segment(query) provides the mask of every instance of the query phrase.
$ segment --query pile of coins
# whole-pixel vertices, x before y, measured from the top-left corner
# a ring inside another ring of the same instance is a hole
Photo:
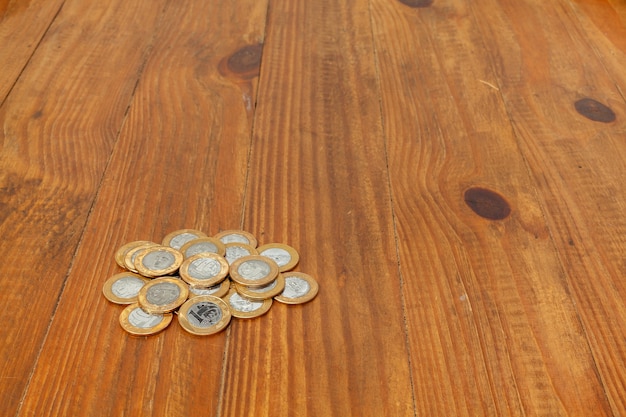
[[[299,262],[299,254],[295,249],[285,244],[271,243],[257,247],[257,239],[250,233],[239,230],[225,230],[212,237],[198,230],[182,229],[168,234],[160,244],[148,241],[136,241],[125,244],[115,254],[116,263],[126,271],[108,278],[103,287],[104,296],[113,303],[127,305],[120,315],[120,323],[124,330],[134,335],[146,335],[158,333],[169,325],[176,313],[181,328],[195,335],[210,335],[225,329],[233,318],[253,318],[265,314],[275,301],[287,304],[300,304],[312,300],[317,294],[319,288],[315,279],[307,274],[292,271]]]

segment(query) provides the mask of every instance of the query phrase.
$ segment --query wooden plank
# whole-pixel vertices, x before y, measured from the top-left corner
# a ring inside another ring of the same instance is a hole
[[[372,0],[374,38],[380,71],[384,122],[402,272],[418,415],[464,416],[497,415],[611,415],[575,305],[571,300],[565,272],[556,251],[561,242],[552,240],[534,178],[530,175],[517,143],[492,67],[507,62],[508,55],[502,50],[491,50],[491,38],[484,42],[480,28],[495,3],[475,14],[469,1],[434,2],[430,7],[414,7],[431,2],[396,2]],[[545,28],[555,23],[546,21]]]
[[[28,0],[24,1],[18,0],[0,0],[0,61],[2,65],[2,71],[0,71],[0,104],[4,101],[44,35],[64,3],[64,0]]]
[[[221,229],[239,227],[249,151],[254,95],[264,27],[266,3],[245,0],[232,2],[168,2],[153,48],[111,159],[65,288],[21,410],[21,415],[94,415],[177,416],[216,415],[226,333],[204,338],[188,334],[174,321],[164,333],[150,337],[135,338],[125,333],[117,322],[122,308],[107,302],[101,294],[102,283],[118,270],[113,259],[114,251],[125,242],[139,239],[160,240],[169,232],[181,228],[197,228],[212,235]]]
[[[626,287],[623,280],[626,221],[623,215],[626,199],[625,163],[626,147],[623,137],[626,130],[626,104],[622,93],[626,80],[622,69],[617,73],[615,64],[624,54],[617,45],[610,50],[605,49],[611,39],[598,40],[599,32],[581,30],[580,20],[568,1],[544,3],[532,1],[506,3],[486,2],[476,5],[475,15],[484,17],[483,31],[486,41],[501,58],[494,68],[510,116],[514,124],[520,148],[528,162],[528,166],[539,186],[541,202],[565,270],[568,283],[590,343],[596,365],[614,415],[626,415],[626,384],[619,370],[626,369]],[[607,28],[618,26],[618,15],[607,21]],[[583,99],[592,105],[585,108],[576,107]]]
[[[140,3],[131,8],[120,8],[118,2],[103,4],[70,1],[65,6],[0,110],[2,150],[0,154],[0,214],[3,252],[9,261],[3,263],[0,272],[3,302],[10,307],[4,313],[5,325],[0,342],[0,415],[14,415],[22,396],[45,336],[87,217],[131,97],[160,9],[152,2]]]
[[[302,258],[297,270],[309,273],[319,280],[320,292],[316,300],[301,306],[274,305],[267,315],[257,320],[239,320],[232,326],[220,416],[351,416],[414,416],[392,217],[386,171],[368,5],[365,1],[276,1],[271,3],[262,65],[244,225],[257,233],[262,242],[284,242],[298,249]]]

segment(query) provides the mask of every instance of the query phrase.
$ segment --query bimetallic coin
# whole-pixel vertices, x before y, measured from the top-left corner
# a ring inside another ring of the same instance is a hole
[[[225,244],[225,257],[228,263],[231,264],[236,260],[242,257],[247,256],[254,255],[258,255],[258,251],[253,247],[249,245],[242,243],[232,242]]]
[[[186,243],[192,240],[203,237],[208,237],[204,232],[192,229],[182,229],[170,233],[166,235],[162,242],[162,246],[168,246],[178,250]]]
[[[150,247],[159,246],[158,244],[151,242],[144,244],[134,247],[126,252],[124,259],[124,266],[126,269],[136,273],[138,272],[134,264],[134,262],[139,254],[145,250]]]
[[[136,256],[134,263],[135,267],[140,274],[149,277],[157,277],[171,274],[178,270],[183,260],[183,256],[179,251],[167,246],[153,246],[147,248]]]
[[[271,298],[282,293],[285,287],[285,280],[283,274],[279,273],[277,278],[269,284],[256,288],[249,287],[239,284],[235,284],[235,289],[239,294],[247,299],[255,301],[260,301]]]
[[[294,268],[297,264],[299,260],[299,254],[295,249],[287,245],[279,243],[270,243],[257,248],[259,255],[265,256],[275,261],[279,267],[279,271],[282,272],[288,271]]]
[[[239,318],[251,318],[258,317],[268,312],[273,302],[272,298],[261,301],[253,301],[243,297],[235,291],[231,290],[225,299],[229,306],[233,316]]]
[[[270,283],[276,279],[279,273],[277,264],[272,259],[259,255],[250,255],[238,259],[233,262],[230,269],[230,275],[232,280],[237,283],[250,287],[260,287]]]
[[[185,259],[197,254],[202,253],[216,253],[221,256],[225,256],[225,247],[223,243],[218,239],[210,237],[204,237],[191,240],[184,244],[180,249],[180,251],[183,255]]]
[[[190,298],[201,295],[212,295],[216,297],[222,298],[229,292],[231,283],[229,279],[225,279],[220,283],[216,285],[207,288],[197,287],[191,285],[189,286]]]
[[[139,246],[147,244],[156,243],[148,241],[134,241],[125,244],[116,251],[115,256],[116,263],[121,267],[125,269],[129,269],[128,268],[124,261],[126,255],[130,250]]]
[[[317,281],[312,277],[310,275],[299,272],[288,272],[283,274],[285,278],[285,290],[279,295],[274,297],[275,300],[287,304],[301,304],[310,301],[317,295],[319,288]]]
[[[139,291],[138,298],[138,303],[143,309],[152,314],[170,312],[182,305],[187,300],[189,292],[188,287],[183,281],[177,278],[157,278],[149,282]]]
[[[135,273],[128,272],[124,272],[112,276],[104,283],[103,290],[104,296],[110,301],[117,304],[131,304],[137,302],[137,297],[139,290],[150,280]]]
[[[181,265],[179,272],[183,280],[188,283],[197,287],[209,287],[217,284],[223,281],[228,274],[229,270],[228,262],[220,255],[213,253],[200,253],[185,260]]]
[[[134,335],[148,335],[158,333],[167,327],[172,321],[172,313],[156,314],[150,313],[144,310],[136,303],[134,303],[126,307],[122,312],[119,319],[120,324],[124,330]]]
[[[256,248],[258,242],[254,235],[248,232],[240,230],[226,230],[219,233],[214,236],[225,244],[230,243],[242,243],[250,246]]]
[[[178,314],[178,321],[182,328],[190,333],[197,335],[212,335],[225,329],[231,320],[231,312],[226,302],[220,298],[210,295],[204,295],[191,298],[180,307]]]

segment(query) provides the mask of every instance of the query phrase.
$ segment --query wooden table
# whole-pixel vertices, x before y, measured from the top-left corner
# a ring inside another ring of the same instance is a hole
[[[109,0],[0,0],[0,206],[2,327],[0,341],[0,415],[5,416],[546,416],[622,416],[626,414],[626,8],[623,0],[313,0]],[[301,257],[297,270],[313,275],[321,285],[317,299],[299,306],[276,304],[261,318],[233,321],[226,331],[206,338],[188,334],[175,322],[160,335],[133,338],[117,322],[122,308],[102,297],[103,281],[120,270],[113,258],[120,245],[138,239],[160,241],[169,231],[192,227],[213,235],[224,229],[250,230],[262,243],[281,242],[297,248]]]

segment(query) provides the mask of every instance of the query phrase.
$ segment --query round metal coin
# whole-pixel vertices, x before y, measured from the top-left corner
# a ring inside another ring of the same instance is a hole
[[[149,244],[154,242],[147,241],[143,241],[133,241],[125,244],[116,251],[115,256],[116,263],[122,268],[127,269],[127,267],[124,261],[126,254],[132,249],[142,245]]]
[[[177,250],[167,246],[153,246],[147,248],[137,255],[134,262],[134,265],[137,271],[141,274],[148,277],[157,277],[171,274],[178,270],[183,261],[183,255]]]
[[[162,242],[162,246],[169,246],[177,250],[181,249],[184,244],[192,240],[203,237],[208,237],[205,233],[201,231],[193,229],[182,229],[170,233],[166,235]]]
[[[247,256],[254,255],[258,255],[258,251],[253,247],[249,245],[242,243],[232,242],[225,244],[225,257],[229,264],[231,264],[236,260],[242,257]]]
[[[124,272],[112,276],[104,283],[103,290],[104,296],[110,301],[117,304],[131,304],[137,302],[137,297],[139,290],[150,280],[132,272]]]
[[[183,281],[177,278],[158,278],[146,283],[139,292],[138,297],[138,303],[143,309],[152,314],[170,312],[174,310],[183,304],[187,300],[189,292],[188,287]]]
[[[272,298],[261,301],[253,301],[243,297],[235,291],[231,291],[225,298],[225,300],[228,304],[234,317],[241,318],[252,318],[261,316],[269,311],[273,302]]]
[[[221,256],[225,256],[225,249],[224,244],[218,239],[210,237],[204,237],[191,240],[184,244],[180,249],[180,251],[183,255],[185,259],[197,254],[202,253],[216,253]]]
[[[299,254],[295,249],[287,245],[279,243],[270,243],[257,248],[259,255],[265,256],[275,261],[279,267],[279,271],[282,272],[288,271],[294,268],[297,264],[299,260]]]
[[[231,312],[227,304],[220,298],[210,295],[204,295],[191,298],[180,307],[178,314],[178,321],[182,328],[190,333],[197,335],[208,335],[217,333],[225,329],[231,320]]]
[[[255,301],[260,301],[271,298],[282,293],[285,287],[285,279],[283,274],[279,273],[277,278],[270,283],[261,287],[255,288],[248,287],[240,284],[235,284],[236,291],[245,298]]]
[[[126,252],[124,259],[124,268],[131,271],[136,273],[138,272],[135,267],[134,262],[136,258],[141,252],[150,247],[158,246],[158,244],[151,242],[147,242],[149,243],[142,244],[132,248]]]
[[[233,262],[230,269],[230,275],[232,280],[237,283],[250,287],[260,287],[270,283],[276,279],[279,273],[278,266],[272,259],[259,255],[250,255],[238,259]]]
[[[226,230],[219,233],[214,236],[225,244],[230,243],[242,243],[256,248],[258,242],[254,235],[248,232],[240,230]]]
[[[192,285],[189,286],[190,298],[201,295],[212,295],[216,297],[222,298],[229,292],[230,288],[230,279],[225,279],[220,283],[215,285],[208,288],[196,287]]]
[[[186,282],[197,287],[209,287],[217,284],[223,281],[229,273],[229,263],[221,256],[214,253],[199,253],[185,260],[181,265],[179,272],[182,279]]]
[[[301,304],[310,301],[317,295],[319,288],[317,281],[314,278],[307,274],[299,272],[288,272],[283,274],[285,278],[285,290],[279,295],[274,297],[275,300],[286,304]]]
[[[136,302],[126,307],[122,312],[119,318],[120,324],[124,330],[134,335],[148,335],[158,333],[167,327],[172,321],[172,313],[156,314],[149,313],[141,308]]]

